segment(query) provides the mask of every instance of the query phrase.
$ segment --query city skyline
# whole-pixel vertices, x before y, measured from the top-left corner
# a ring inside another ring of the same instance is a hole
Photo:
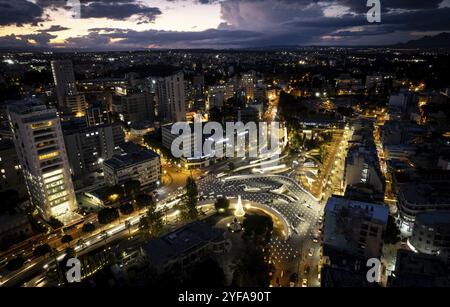
[[[223,1],[207,0],[109,0],[101,1],[97,0],[81,1],[78,17],[76,0],[28,0],[10,1],[2,0],[0,16],[0,42],[3,48],[71,50],[124,50],[168,48],[209,48],[218,49],[264,47],[271,46],[341,45],[345,46],[368,45],[389,45],[420,38],[426,35],[433,35],[450,30],[450,21],[447,17],[450,12],[450,0],[425,1],[390,1],[381,3],[381,23],[369,23],[365,15],[369,9],[364,0],[313,1],[267,0],[258,1],[248,0],[227,0]]]

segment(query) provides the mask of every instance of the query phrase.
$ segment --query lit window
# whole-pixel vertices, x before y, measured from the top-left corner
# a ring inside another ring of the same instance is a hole
[[[59,156],[59,152],[55,151],[57,152],[53,152],[45,154],[39,155],[39,159],[40,161],[52,158]]]

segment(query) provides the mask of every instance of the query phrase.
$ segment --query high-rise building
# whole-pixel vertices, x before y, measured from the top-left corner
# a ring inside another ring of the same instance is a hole
[[[72,95],[66,95],[64,98],[64,107],[73,114],[77,117],[80,117],[85,116],[87,105],[86,100],[84,94],[74,94]]]
[[[101,169],[103,160],[109,159],[115,154],[120,153],[120,146],[124,144],[124,134],[121,126],[119,123],[107,124],[78,128],[78,125],[64,126],[64,138],[67,150],[69,163],[71,167],[72,175],[76,178],[95,171]]]
[[[388,206],[379,204],[356,201],[345,198],[336,197],[329,198],[325,207],[325,211],[323,237],[323,253],[324,257],[331,257],[335,251],[343,252],[363,259],[374,258],[378,258],[381,256],[383,241],[383,234],[387,225],[389,210]]]
[[[210,86],[208,89],[208,101],[209,109],[213,108],[214,107],[222,107],[227,100],[233,97],[235,93],[234,90],[234,85],[230,83],[224,85]]]
[[[51,62],[51,66],[55,85],[58,102],[60,106],[65,106],[65,96],[68,96],[77,94],[76,83],[75,78],[72,61],[68,60],[57,60]]]
[[[147,121],[154,121],[153,95],[146,92],[133,93],[129,92],[124,93],[118,93],[113,96],[112,107],[112,112],[118,114],[121,120],[130,124]]]
[[[55,216],[64,222],[70,220],[71,214],[77,207],[76,199],[70,174],[70,169],[65,147],[60,120],[55,109],[46,106],[35,100],[17,102],[8,106],[8,112],[10,124],[14,137],[14,143],[23,171],[28,192],[32,203],[45,220]]]
[[[178,72],[169,76],[159,78],[157,82],[158,108],[158,115],[162,121],[173,122],[179,122],[185,120],[186,112],[185,90],[184,77],[183,72]]]

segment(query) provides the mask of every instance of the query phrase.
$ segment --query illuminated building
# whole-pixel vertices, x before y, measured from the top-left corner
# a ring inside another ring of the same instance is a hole
[[[64,132],[64,138],[66,146],[69,163],[71,167],[72,175],[76,178],[91,172],[101,169],[103,161],[109,159],[115,154],[120,153],[120,146],[125,143],[123,130],[119,123],[113,123],[87,127],[83,127],[79,125],[74,124],[69,127],[65,125],[63,126]]]
[[[168,76],[158,78],[157,83],[158,111],[158,115],[162,121],[173,122],[179,122],[185,120],[186,112],[186,105],[185,90],[184,77],[183,72],[178,72]]]
[[[122,92],[116,90],[116,95],[113,96],[112,103],[112,109],[113,113],[117,113],[122,121],[131,124],[147,121],[153,121],[154,119],[153,98],[153,94],[145,92],[137,92],[135,93],[127,91]]]
[[[87,103],[84,94],[75,94],[71,95],[66,95],[64,98],[64,107],[71,111],[76,117],[80,117],[85,116]]]
[[[120,155],[115,155],[110,159],[103,162],[103,166],[105,179],[105,183],[110,186],[120,185],[131,180],[138,180],[143,188],[143,189],[155,187],[158,185],[161,179],[161,169],[160,156],[150,150],[143,150],[130,152]]]
[[[8,106],[10,125],[14,135],[14,142],[24,174],[26,184],[32,203],[43,217],[48,220],[51,216],[59,218],[63,221],[70,219],[71,212],[77,208],[75,195],[69,169],[69,164],[67,156],[60,121],[55,109],[48,108],[34,100],[17,102]]]
[[[59,105],[62,106],[65,104],[65,97],[68,96],[77,94],[76,83],[75,78],[72,61],[68,60],[59,60],[55,61],[51,61],[51,65],[54,81],[56,89],[56,93]]]

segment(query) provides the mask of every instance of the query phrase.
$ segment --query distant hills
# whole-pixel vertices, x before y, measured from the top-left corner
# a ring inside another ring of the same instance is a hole
[[[425,36],[421,38],[416,40],[412,40],[405,43],[402,43],[394,45],[393,47],[400,48],[450,48],[450,33],[444,32],[433,36]]]

